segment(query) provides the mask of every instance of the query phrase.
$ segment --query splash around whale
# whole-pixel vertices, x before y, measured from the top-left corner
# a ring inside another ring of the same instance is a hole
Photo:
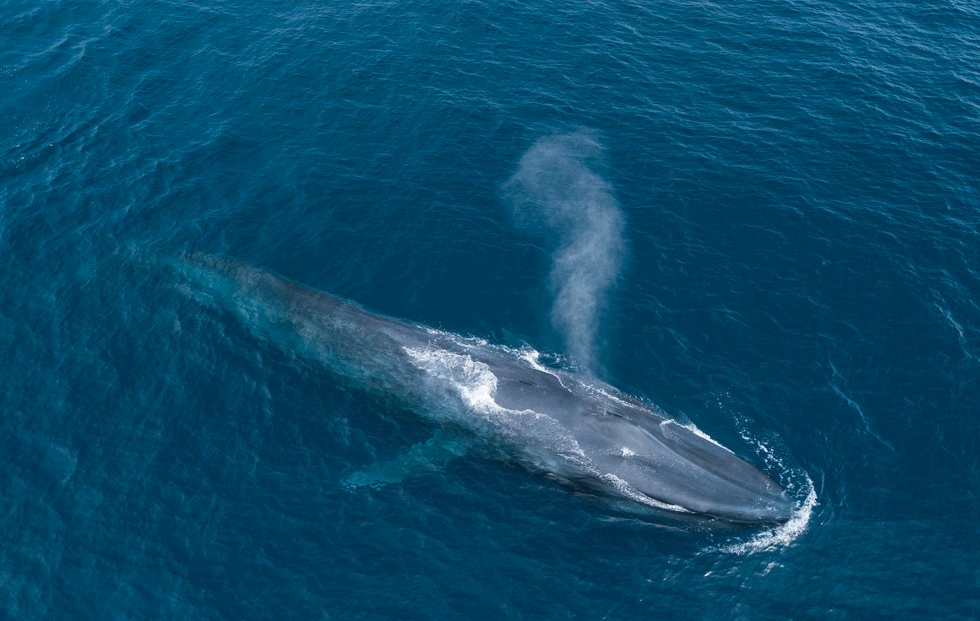
[[[394,396],[440,428],[432,440],[411,448],[396,461],[372,465],[347,477],[345,485],[379,487],[434,468],[464,454],[472,441],[500,446],[507,458],[557,480],[662,512],[733,523],[764,524],[789,520],[795,504],[773,479],[698,431],[673,421],[652,407],[591,377],[539,365],[533,352],[512,349],[367,312],[351,302],[301,286],[265,270],[223,258],[194,254],[167,261],[177,272],[183,288],[197,298],[236,315],[251,331],[280,347],[314,360],[347,385]]]

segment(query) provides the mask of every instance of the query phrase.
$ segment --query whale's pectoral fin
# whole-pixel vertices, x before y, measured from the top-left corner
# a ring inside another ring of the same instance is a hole
[[[393,460],[375,463],[346,477],[343,482],[344,486],[353,489],[366,486],[377,489],[389,484],[398,483],[410,478],[431,473],[439,470],[452,460],[465,454],[469,443],[466,437],[455,431],[437,430],[433,437],[427,441],[413,446]]]

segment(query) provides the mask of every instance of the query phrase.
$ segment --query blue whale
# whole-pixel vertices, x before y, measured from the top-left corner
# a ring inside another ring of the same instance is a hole
[[[512,349],[371,313],[351,302],[304,287],[267,271],[243,263],[207,255],[186,255],[174,263],[186,288],[198,298],[236,314],[253,332],[282,348],[318,362],[343,381],[362,389],[393,395],[444,430],[462,430],[463,434],[446,431],[388,464],[376,464],[347,478],[348,486],[379,485],[403,479],[414,470],[430,469],[465,452],[465,435],[503,448],[506,458],[555,479],[669,513],[735,523],[762,524],[786,521],[794,512],[794,503],[773,479],[695,429],[672,420],[654,408],[592,377],[539,365],[534,352]]]

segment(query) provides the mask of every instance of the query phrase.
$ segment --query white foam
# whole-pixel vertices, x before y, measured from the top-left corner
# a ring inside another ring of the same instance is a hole
[[[787,522],[773,528],[764,530],[758,533],[749,540],[720,547],[717,551],[736,554],[749,554],[788,546],[803,534],[808,526],[814,509],[819,504],[812,479],[803,471],[790,469],[773,449],[749,435],[742,420],[738,420],[739,431],[742,438],[754,447],[757,453],[761,455],[769,468],[783,473],[781,479],[794,478],[798,481],[801,476],[806,482],[801,486],[807,490],[806,497]],[[799,488],[792,483],[784,486],[790,491]]]
[[[528,409],[512,411],[497,404],[494,398],[498,381],[488,365],[469,356],[432,346],[424,348],[404,348],[413,363],[431,376],[445,382],[448,387],[460,396],[465,407],[490,425],[506,441],[518,442],[526,451],[534,465],[547,471],[561,474],[569,469],[602,479],[605,475],[597,470],[576,439],[555,419],[545,414]]]
[[[682,513],[692,513],[689,510],[681,506],[662,502],[657,500],[638,491],[621,478],[611,473],[600,473],[596,472],[597,476],[608,483],[622,495],[635,502],[659,509]]]
[[[484,412],[500,409],[494,399],[498,380],[486,364],[475,360],[472,357],[433,347],[424,349],[420,348],[404,348],[414,364],[434,377],[448,381],[469,407]]]
[[[719,551],[742,555],[765,551],[780,547],[786,547],[798,538],[806,529],[811,518],[814,507],[818,504],[814,485],[809,476],[805,475],[808,488],[808,495],[800,507],[787,522],[777,527],[759,533],[747,541],[719,548]]]
[[[687,429],[696,435],[722,449],[729,453],[734,454],[732,450],[716,441],[706,433],[701,430],[695,425],[692,423],[683,424],[675,420],[667,420],[660,424],[661,426],[672,423]]]
[[[539,362],[541,353],[529,346],[525,346],[517,351],[518,356],[528,364],[532,368],[544,372],[550,372],[546,367]]]

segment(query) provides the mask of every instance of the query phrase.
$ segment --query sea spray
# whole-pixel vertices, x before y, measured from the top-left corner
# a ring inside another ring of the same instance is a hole
[[[593,133],[585,130],[573,133],[548,136],[540,139],[522,156],[517,171],[505,185],[505,192],[512,203],[515,220],[522,230],[548,234],[555,239],[550,282],[554,297],[551,319],[554,327],[562,334],[568,352],[584,370],[593,370],[596,362],[598,325],[609,293],[621,270],[625,249],[624,232],[625,220],[611,187],[596,171],[603,157],[603,148]]]

